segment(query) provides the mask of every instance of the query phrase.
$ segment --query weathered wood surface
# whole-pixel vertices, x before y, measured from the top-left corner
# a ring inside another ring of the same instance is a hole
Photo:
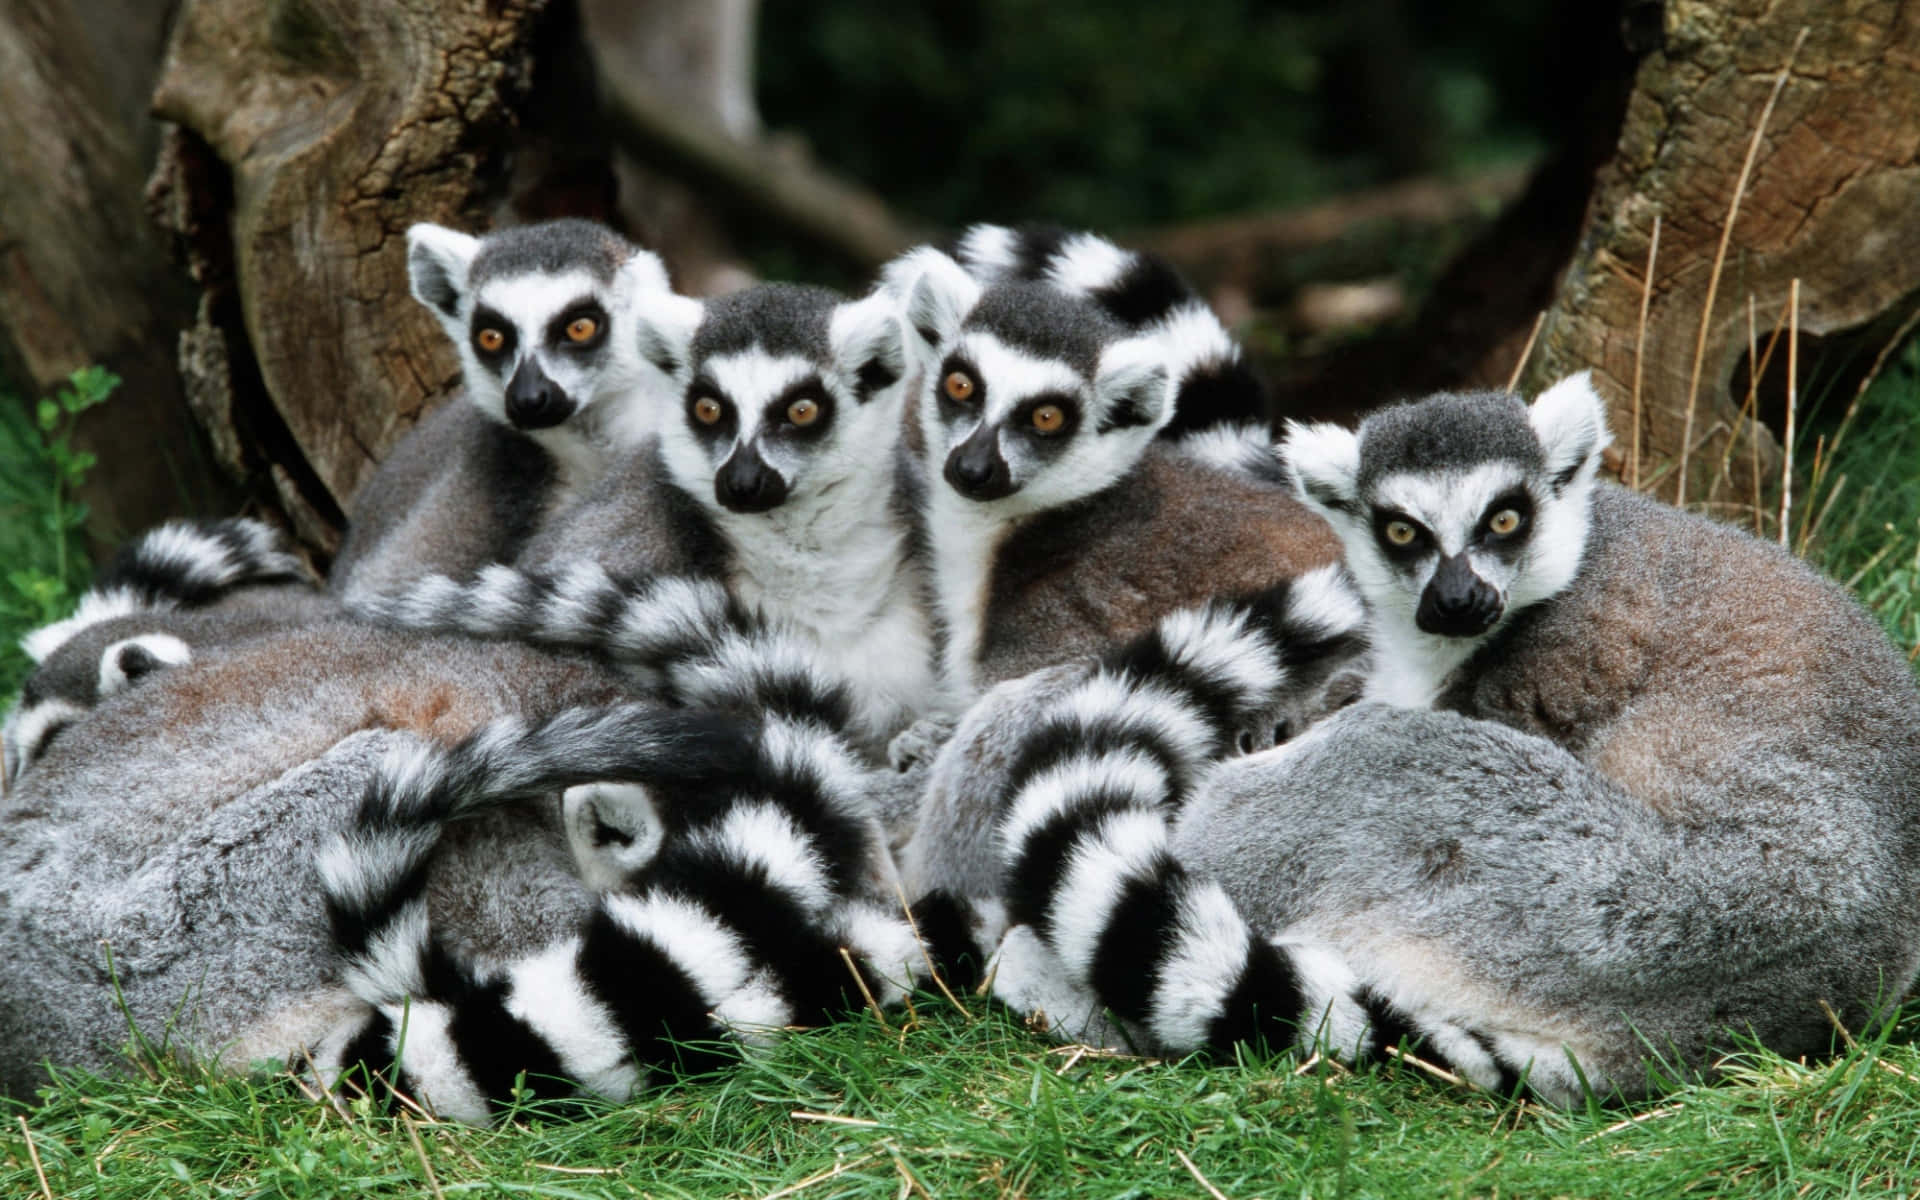
[[[1920,287],[1920,0],[1669,0],[1662,47],[1642,63],[1616,151],[1597,178],[1581,240],[1549,314],[1527,380],[1534,386],[1570,370],[1591,366],[1614,414],[1616,471],[1631,469],[1631,401],[1637,353],[1643,356],[1639,476],[1664,498],[1674,499],[1697,344],[1716,253],[1749,144],[1777,78],[1792,56],[1784,86],[1765,129],[1736,220],[1707,330],[1686,480],[1688,499],[1751,495],[1750,461],[1757,448],[1763,478],[1779,473],[1780,444],[1764,425],[1742,417],[1729,385],[1747,348],[1747,296],[1754,296],[1763,339],[1785,307],[1791,280],[1801,279],[1800,329],[1816,335],[1848,330],[1908,303]],[[1644,346],[1636,336],[1654,215],[1662,221]],[[1780,379],[1784,353],[1768,371]]]
[[[155,110],[208,145],[231,179],[228,217],[234,285],[251,364],[237,364],[225,386],[260,389],[289,436],[270,452],[269,473],[289,510],[310,510],[301,533],[314,540],[349,499],[389,445],[456,383],[457,362],[438,325],[407,298],[404,231],[415,220],[432,219],[472,228],[486,227],[514,112],[531,72],[529,42],[544,0],[509,0],[456,6],[429,0],[187,0],[179,15],[154,97]],[[201,412],[249,400],[211,396]],[[216,341],[203,321],[203,349]],[[222,331],[230,350],[238,330]]]

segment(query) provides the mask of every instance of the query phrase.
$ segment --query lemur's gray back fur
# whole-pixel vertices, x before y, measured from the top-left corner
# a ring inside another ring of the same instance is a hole
[[[170,1027],[172,1049],[237,1065],[317,1043],[355,1004],[341,987],[311,873],[312,851],[345,820],[398,731],[451,742],[501,714],[543,717],[569,705],[603,703],[621,694],[617,680],[582,660],[517,647],[383,631],[337,620],[264,638],[208,655],[103,703],[57,742],[7,799],[0,821],[0,953],[12,967],[0,979],[0,1090],[22,1097],[42,1079],[41,1061],[108,1070],[129,1036],[115,988],[141,1031],[157,1043]],[[543,943],[571,926],[588,908],[551,806],[545,804],[453,829],[429,875],[428,894],[435,921],[463,952],[491,960]]]

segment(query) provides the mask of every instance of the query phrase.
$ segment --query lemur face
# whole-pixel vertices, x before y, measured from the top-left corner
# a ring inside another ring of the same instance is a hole
[[[478,239],[438,226],[418,223],[409,230],[409,271],[413,295],[434,312],[460,351],[468,399],[493,419],[525,432],[550,430],[567,423],[621,445],[631,444],[651,426],[652,411],[667,382],[637,356],[631,326],[634,311],[671,294],[660,259],[590,221],[562,220],[500,231]]]
[[[1589,496],[1606,436],[1604,407],[1584,372],[1556,384],[1529,407],[1513,396],[1491,393],[1437,396],[1374,414],[1354,434],[1332,426],[1289,426],[1287,461],[1299,496],[1329,519],[1343,541],[1349,566],[1376,612],[1430,635],[1465,640],[1487,635],[1510,614],[1559,592],[1574,578],[1584,546]]]
[[[918,273],[906,305],[923,366],[916,413],[929,467],[954,494],[1011,516],[1057,507],[1100,491],[1131,468],[1171,413],[1172,398],[1166,346],[1161,335],[1130,336],[1091,299],[1046,284],[1012,281],[983,288],[945,255],[929,250],[915,256]]]
[[[757,514],[812,500],[848,479],[884,470],[898,432],[905,366],[901,328],[890,301],[880,296],[849,302],[824,289],[767,284],[706,303],[697,320],[643,322],[641,351],[681,379],[679,410],[662,423],[661,444],[667,467],[684,490],[732,514]]]

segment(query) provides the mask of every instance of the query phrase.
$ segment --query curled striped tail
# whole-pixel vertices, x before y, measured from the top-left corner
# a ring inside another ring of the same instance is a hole
[[[869,996],[884,1004],[904,995],[919,950],[908,925],[874,898],[886,853],[862,764],[842,742],[811,721],[771,713],[758,717],[625,706],[569,712],[539,725],[497,722],[456,748],[398,755],[370,786],[351,829],[321,854],[326,907],[351,990],[371,1007],[367,1017],[330,1037],[318,1059],[324,1079],[361,1066],[404,1091],[422,1092],[445,1116],[484,1123],[512,1099],[517,1080],[550,1091],[537,1077],[558,1078],[597,1095],[622,1099],[661,1070],[707,1062],[683,1043],[745,1036],[846,1012]],[[656,857],[621,891],[601,896],[583,930],[497,972],[482,972],[451,954],[431,928],[426,906],[427,870],[444,821],[505,798],[606,779],[638,783],[654,794],[670,828]]]
[[[254,585],[311,582],[303,564],[279,530],[250,518],[174,520],[145,532],[121,548],[99,573],[72,616],[33,631],[22,640],[23,649],[38,663],[84,629],[107,620],[146,611],[205,607],[241,588]]]
[[[1207,766],[1233,746],[1238,731],[1266,719],[1291,689],[1313,686],[1364,649],[1364,608],[1340,568],[1324,568],[1240,603],[1219,603],[1169,616],[1144,637],[1109,654],[1087,681],[1063,697],[1018,753],[997,832],[1005,865],[1008,921],[1035,933],[1067,979],[1164,1051],[1180,1052],[1252,1042],[1281,1047],[1324,1035],[1332,1046],[1357,1046],[1367,1040],[1367,1014],[1353,998],[1355,981],[1337,957],[1308,946],[1279,946],[1257,935],[1218,885],[1188,873],[1170,851],[1171,817]],[[1007,978],[995,985],[1008,998],[1036,991],[1036,981]]]
[[[1170,377],[1177,382],[1173,417],[1162,433],[1176,435],[1221,424],[1267,421],[1266,393],[1235,341],[1208,305],[1167,262],[1152,254],[1123,248],[1096,234],[1040,225],[1011,227],[983,224],[971,227],[954,243],[953,256],[983,287],[1009,280],[1044,282],[1069,293],[1085,296],[1131,333],[1158,333],[1166,347]]]

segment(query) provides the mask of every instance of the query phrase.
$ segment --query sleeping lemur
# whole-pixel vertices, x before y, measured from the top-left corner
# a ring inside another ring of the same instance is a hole
[[[356,497],[345,541],[331,569],[330,588],[343,599],[380,592],[433,571],[460,573],[515,555],[545,517],[598,479],[617,456],[646,439],[670,389],[665,377],[637,354],[633,325],[639,315],[676,301],[659,258],[591,221],[565,219],[502,230],[477,238],[432,224],[415,224],[408,232],[408,264],[412,295],[435,315],[460,352],[464,397],[440,406],[394,448]]]
[[[985,775],[1043,754],[1046,770],[1004,769],[971,785],[992,794],[1009,924],[994,986],[1014,1004],[1041,1004],[1069,1035],[1114,1036],[1101,1014],[1114,1013],[1132,1037],[1161,1052],[1321,1041],[1337,1052],[1366,1054],[1406,1038],[1471,1082],[1572,1103],[1588,1091],[1634,1096],[1655,1085],[1650,1063],[1699,1070],[1741,1035],[1788,1056],[1825,1052],[1833,1024],[1869,1028],[1906,995],[1920,958],[1920,695],[1901,657],[1857,602],[1773,545],[1594,480],[1606,436],[1603,405],[1581,375],[1526,404],[1504,394],[1444,395],[1370,416],[1356,433],[1325,426],[1294,428],[1288,458],[1301,493],[1336,525],[1369,614],[1370,697],[1271,751],[1225,760],[1204,775],[1154,747],[1207,708],[1169,715],[1165,682],[1122,679],[1105,715],[1084,706],[1069,749],[1041,743],[1050,723],[1018,708],[981,716],[944,770]]]
[[[759,1040],[784,1027],[902,998],[923,953],[904,914],[874,795],[891,774],[871,769],[846,737],[856,712],[849,689],[804,661],[769,653],[760,631],[698,628],[657,663],[664,674],[686,681],[685,709],[641,704],[575,709],[538,723],[497,721],[451,749],[394,752],[368,784],[350,826],[320,853],[321,881],[334,940],[346,962],[347,984],[368,1007],[329,1035],[315,1056],[323,1091],[381,1083],[428,1102],[440,1115],[488,1123],[523,1085],[549,1095],[572,1088],[622,1100],[663,1072],[709,1060],[695,1043],[729,1037]],[[462,819],[559,788],[630,789],[665,828],[623,868],[591,847],[584,875],[601,893],[574,933],[504,963],[483,964],[449,946],[421,887],[443,836]]]
[[[339,608],[319,590],[299,558],[278,531],[256,520],[233,519],[174,521],[150,530],[124,546],[100,573],[71,616],[27,634],[21,645],[35,664],[0,731],[0,780],[9,786],[71,725],[101,702],[128,689],[159,670],[185,663],[206,648],[231,645],[270,631],[289,628],[336,613]]]

